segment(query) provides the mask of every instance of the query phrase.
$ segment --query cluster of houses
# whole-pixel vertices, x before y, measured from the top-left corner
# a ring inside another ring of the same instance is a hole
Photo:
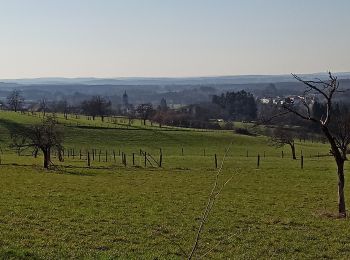
[[[290,96],[279,97],[281,96],[271,97],[265,97],[261,98],[258,100],[261,104],[265,104],[282,105],[288,103],[288,104],[292,104],[297,106],[301,104],[305,104],[305,102],[310,105],[312,105],[317,101],[316,96],[309,97],[308,96],[307,101],[305,96],[297,95],[288,95]]]

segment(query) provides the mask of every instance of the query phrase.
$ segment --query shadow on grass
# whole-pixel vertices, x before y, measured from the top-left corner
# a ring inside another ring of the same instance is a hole
[[[32,260],[36,259],[40,259],[38,256],[31,252],[27,251],[18,250],[12,249],[1,249],[0,252],[0,258],[3,259],[18,259],[22,260],[27,259],[32,259]]]
[[[5,166],[16,167],[27,168],[29,167],[33,169],[39,170],[43,172],[60,173],[73,175],[86,176],[94,176],[98,174],[94,173],[85,173],[73,171],[68,170],[70,169],[74,170],[74,169],[99,170],[103,169],[106,170],[111,168],[103,167],[93,167],[65,166],[61,166],[53,165],[48,169],[47,170],[42,167],[38,165],[32,164],[28,164],[8,163],[2,163],[1,165],[0,163],[0,167]]]
[[[0,125],[4,127],[11,133],[15,132],[16,131],[23,131],[29,129],[23,124],[21,124],[10,120],[4,119],[0,119]]]

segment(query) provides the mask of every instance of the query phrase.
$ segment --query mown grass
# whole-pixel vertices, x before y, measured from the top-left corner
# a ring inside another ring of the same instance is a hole
[[[57,170],[45,171],[41,168],[41,158],[33,158],[27,153],[19,157],[7,147],[10,141],[8,137],[9,121],[28,124],[40,119],[8,112],[0,114],[0,135],[3,151],[0,169],[0,258],[41,258],[58,259],[67,258],[110,259],[114,258],[135,259],[173,259],[184,258],[178,244],[188,253],[193,241],[198,224],[215,176],[213,153],[221,159],[226,148],[230,146],[230,152],[224,164],[222,181],[233,177],[221,194],[205,228],[196,257],[202,256],[213,259],[238,258],[244,259],[249,258],[301,259],[310,258],[348,258],[350,254],[349,222],[336,218],[337,207],[335,166],[331,157],[316,157],[317,153],[327,154],[328,146],[317,143],[298,143],[298,152],[302,149],[305,157],[304,170],[300,170],[300,161],[291,161],[289,151],[285,148],[285,158],[281,158],[281,151],[268,146],[265,138],[236,135],[229,131],[165,131],[158,129],[106,129],[93,126],[84,128],[73,126],[65,126],[66,139],[65,146],[76,150],[83,149],[121,150],[129,155],[127,168],[121,165],[120,158],[115,162],[109,155],[108,162],[94,160],[91,168],[87,168],[85,158],[65,158],[65,163],[54,162],[59,166]],[[137,155],[136,166],[130,166],[131,154],[142,148],[157,157],[160,147],[164,151],[164,168],[148,167],[144,169],[142,158]],[[258,152],[261,156],[261,164],[259,170],[256,165]],[[245,157],[247,149],[250,157]],[[180,155],[183,146],[184,156]]]

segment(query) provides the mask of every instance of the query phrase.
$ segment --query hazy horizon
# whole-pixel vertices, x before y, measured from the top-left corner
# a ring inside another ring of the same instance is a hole
[[[350,61],[347,54],[350,38],[348,31],[350,24],[350,18],[347,13],[350,8],[350,2],[343,0],[334,1],[318,0],[303,1],[255,0],[222,0],[218,1],[202,0],[179,0],[175,2],[168,0],[101,0],[50,1],[42,0],[3,0],[0,21],[0,32],[3,38],[0,50],[0,79],[55,78],[59,77],[70,78],[149,78],[173,78],[260,75],[286,75],[291,73],[306,74],[330,71],[335,72],[350,72]]]
[[[205,75],[195,76],[197,75],[191,76],[158,76],[160,77],[152,76],[125,76],[117,77],[119,76],[113,77],[96,77],[92,76],[74,77],[54,76],[36,77],[30,77],[8,78],[0,78],[0,82],[2,80],[8,81],[6,80],[27,80],[46,79],[50,80],[59,79],[72,79],[70,80],[79,79],[112,79],[110,80],[117,79],[121,80],[126,79],[175,79],[208,78],[223,78],[228,77],[226,78],[233,77],[278,77],[289,76],[293,79],[292,73],[288,73],[286,74],[241,74],[233,75],[235,74],[229,75]],[[318,75],[322,74],[326,76],[328,74],[328,70],[327,72],[320,72],[302,73],[298,73],[298,75]],[[337,72],[331,71],[333,75],[341,74],[350,75],[350,71],[341,71]]]

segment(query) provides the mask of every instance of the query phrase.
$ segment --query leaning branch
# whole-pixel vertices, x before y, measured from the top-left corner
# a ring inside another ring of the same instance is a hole
[[[231,148],[232,142],[229,147],[229,148],[227,148],[222,160],[221,163],[220,167],[217,172],[216,175],[214,184],[209,196],[206,207],[205,207],[201,221],[198,228],[193,246],[190,253],[187,258],[188,260],[192,259],[192,258],[194,254],[197,249],[202,231],[212,209],[218,196],[219,196],[225,186],[232,178],[233,177],[229,178],[218,190],[219,182],[219,178],[221,174],[225,160],[229,151],[230,146]]]

